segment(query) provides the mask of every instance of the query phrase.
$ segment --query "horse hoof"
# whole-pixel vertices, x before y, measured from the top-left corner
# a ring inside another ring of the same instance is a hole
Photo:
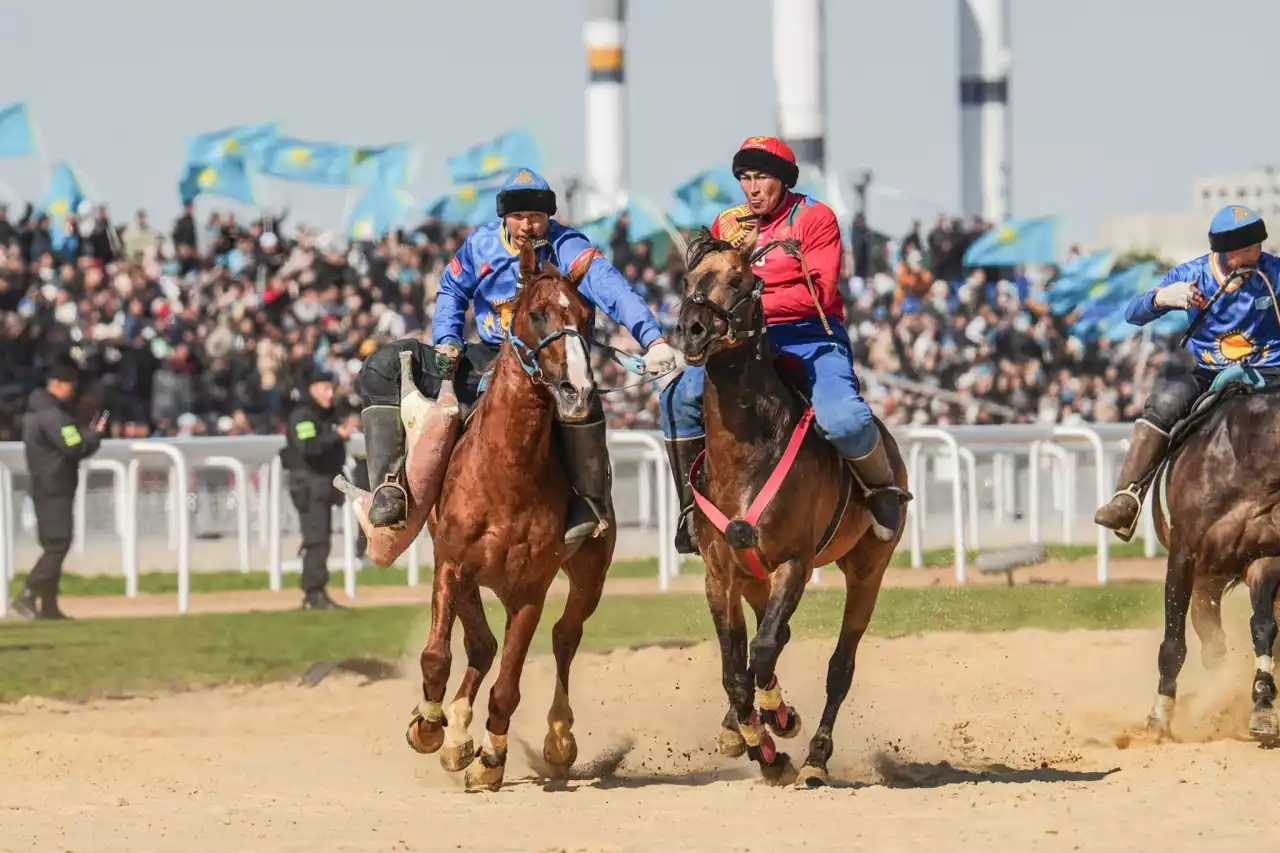
[[[549,766],[553,778],[560,779],[565,778],[578,757],[578,749],[574,735],[570,731],[564,739],[549,731],[544,741],[543,758]]]
[[[777,753],[773,762],[768,764],[761,762],[762,775],[766,783],[774,787],[785,787],[794,785],[798,778],[798,774],[788,755],[784,753]]]
[[[465,776],[466,791],[484,791],[495,792],[499,790],[503,781],[505,764],[498,764],[490,768],[485,762],[486,755],[482,752],[467,766]]]
[[[443,727],[437,724],[435,728],[428,728],[425,720],[419,718],[412,721],[406,731],[406,740],[410,747],[420,754],[432,754],[440,749],[444,741],[445,733]]]
[[[1280,718],[1274,708],[1255,708],[1250,715],[1249,734],[1256,740],[1267,745],[1275,744],[1280,738]]]
[[[795,737],[799,734],[801,727],[801,716],[794,708],[787,706],[787,727],[779,725],[776,711],[764,713],[766,724],[771,732],[782,739],[790,739]]]
[[[457,772],[461,771],[470,765],[475,756],[474,741],[469,736],[462,744],[446,744],[440,754],[440,762],[443,768],[450,772]]]
[[[1148,734],[1154,738],[1156,743],[1162,743],[1168,740],[1172,740],[1171,728],[1168,720],[1160,718],[1153,714],[1147,718],[1146,729]]]
[[[811,790],[827,786],[828,777],[825,769],[811,765],[805,765],[799,772],[795,784],[796,788],[802,790]]]
[[[720,755],[730,758],[736,758],[742,756],[747,750],[747,743],[739,731],[722,728],[717,739],[717,747]]]

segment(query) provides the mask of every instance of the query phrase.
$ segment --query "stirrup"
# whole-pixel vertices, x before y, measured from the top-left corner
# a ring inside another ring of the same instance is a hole
[[[598,538],[604,535],[609,528],[609,523],[607,519],[607,513],[603,512],[595,500],[578,492],[572,492],[571,503],[575,497],[583,501],[595,517],[596,523],[595,528],[584,539]]]
[[[406,526],[409,509],[409,495],[404,485],[390,475],[375,488],[370,493],[369,511],[372,512],[373,504],[379,493],[386,489],[390,489],[399,492],[400,498],[404,505],[404,517],[391,525],[387,525],[385,529],[399,529]]]
[[[1127,542],[1133,538],[1142,515],[1143,506],[1145,497],[1145,490],[1140,490],[1135,483],[1113,493],[1112,497],[1104,507],[1099,510],[1111,505],[1117,498],[1124,497],[1132,499],[1136,505],[1136,510],[1133,515],[1133,520],[1129,525],[1117,528],[1110,528],[1122,541]]]

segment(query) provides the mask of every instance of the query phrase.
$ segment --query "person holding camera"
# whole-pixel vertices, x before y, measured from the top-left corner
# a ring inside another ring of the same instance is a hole
[[[79,480],[79,464],[98,451],[109,415],[102,411],[86,429],[77,424],[73,414],[78,373],[72,365],[58,364],[50,371],[45,388],[31,393],[23,425],[22,437],[31,484],[30,491],[36,516],[38,539],[43,552],[28,576],[24,587],[11,606],[19,616],[29,619],[67,619],[58,606],[58,593],[63,564],[73,539],[73,507]]]

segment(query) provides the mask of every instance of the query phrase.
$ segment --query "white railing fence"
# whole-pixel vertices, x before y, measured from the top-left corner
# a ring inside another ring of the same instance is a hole
[[[128,597],[138,595],[138,575],[146,548],[148,567],[178,572],[178,612],[188,612],[193,553],[204,558],[203,568],[231,566],[247,573],[256,562],[267,569],[269,589],[282,590],[284,572],[298,561],[283,559],[284,542],[297,536],[297,516],[285,494],[285,476],[278,459],[282,436],[105,441],[99,453],[83,465],[77,498],[73,555],[82,562],[117,548]],[[1110,496],[1115,457],[1124,451],[1132,428],[1125,423],[1082,426],[1034,425],[899,428],[893,431],[906,460],[914,500],[908,507],[908,530],[903,542],[915,567],[924,565],[926,547],[953,551],[956,581],[967,582],[968,550],[1046,541],[1046,518],[1057,513],[1053,539],[1069,545],[1093,528],[1097,544],[1097,580],[1108,582],[1110,534],[1091,523],[1094,508]],[[619,557],[657,556],[659,589],[666,592],[682,561],[671,545],[678,501],[660,432],[619,429],[608,434],[614,469],[614,500],[620,527]],[[34,519],[26,492],[29,475],[20,443],[0,443],[0,577],[13,578],[20,539],[26,551],[35,554]],[[349,504],[338,508],[342,547],[337,558],[347,595],[356,596],[361,565],[356,556],[357,526]],[[404,556],[409,585],[420,583],[425,532]],[[1148,557],[1156,553],[1155,531],[1148,512],[1142,529]],[[357,434],[349,444],[349,452],[361,454],[364,441]],[[1093,490],[1078,490],[1082,477],[1091,477]],[[0,596],[0,616],[4,615],[8,596]],[[106,559],[93,570],[111,572]],[[222,539],[235,544],[229,556]]]

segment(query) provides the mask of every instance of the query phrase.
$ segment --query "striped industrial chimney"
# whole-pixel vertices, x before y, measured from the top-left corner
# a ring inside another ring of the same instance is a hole
[[[773,60],[778,112],[778,133],[794,150],[801,169],[803,182],[806,174],[825,173],[825,64],[823,29],[823,0],[772,0]]]
[[[587,52],[588,76],[585,117],[586,155],[585,218],[593,218],[615,211],[625,203],[627,192],[627,110],[624,72],[625,0],[586,0],[584,35]]]
[[[962,211],[969,216],[979,215],[989,222],[998,223],[1010,215],[1011,179],[1008,107],[1010,60],[1008,32],[1009,9],[1007,0],[960,0],[959,34],[960,86],[960,186]]]

